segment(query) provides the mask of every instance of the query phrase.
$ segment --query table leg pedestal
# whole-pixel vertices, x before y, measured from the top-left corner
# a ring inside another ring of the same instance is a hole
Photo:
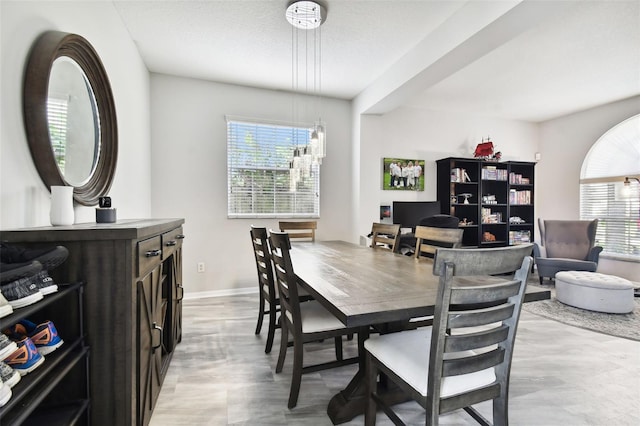
[[[367,392],[366,375],[364,370],[359,370],[344,390],[341,391],[330,400],[327,410],[328,415],[334,425],[345,423],[364,413],[366,408],[367,400]],[[378,394],[384,400],[387,405],[394,405],[410,400],[409,396],[394,385],[394,383],[388,380],[381,380],[378,384]]]

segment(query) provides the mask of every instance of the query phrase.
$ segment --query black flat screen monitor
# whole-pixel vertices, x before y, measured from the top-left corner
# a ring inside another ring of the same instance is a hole
[[[421,219],[435,215],[440,214],[440,201],[416,201],[412,202],[406,201],[394,201],[392,210],[393,222],[395,224],[400,224],[402,228],[410,228],[415,232],[415,227],[419,225]]]

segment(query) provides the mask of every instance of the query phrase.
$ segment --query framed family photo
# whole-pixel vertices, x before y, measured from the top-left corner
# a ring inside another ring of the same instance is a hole
[[[389,158],[383,158],[383,190],[397,190],[420,191],[424,191],[424,174],[425,160]]]

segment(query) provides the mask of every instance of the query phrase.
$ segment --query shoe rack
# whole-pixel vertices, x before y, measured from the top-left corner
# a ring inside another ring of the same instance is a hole
[[[80,282],[73,284],[58,284],[58,292],[46,296],[41,300],[31,305],[17,309],[11,314],[0,319],[0,329],[4,330],[23,319],[38,323],[48,320],[52,321],[64,343],[53,352],[45,356],[45,361],[36,369],[24,376],[12,389],[12,396],[6,405],[0,408],[0,425],[5,426],[27,424],[55,426],[60,425],[78,425],[89,424],[89,348],[85,339],[83,303],[84,284]]]

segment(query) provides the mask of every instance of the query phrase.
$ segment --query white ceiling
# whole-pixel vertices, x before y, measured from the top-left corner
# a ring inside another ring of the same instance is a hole
[[[500,118],[540,121],[640,94],[640,0],[562,1],[536,0],[465,1],[347,0],[322,1],[329,12],[322,28],[322,95],[345,99],[357,99],[366,113],[383,113],[399,106],[479,113]],[[292,90],[292,29],[284,17],[289,0],[207,0],[155,1],[113,0],[114,4],[150,71],[214,81],[280,90]]]

